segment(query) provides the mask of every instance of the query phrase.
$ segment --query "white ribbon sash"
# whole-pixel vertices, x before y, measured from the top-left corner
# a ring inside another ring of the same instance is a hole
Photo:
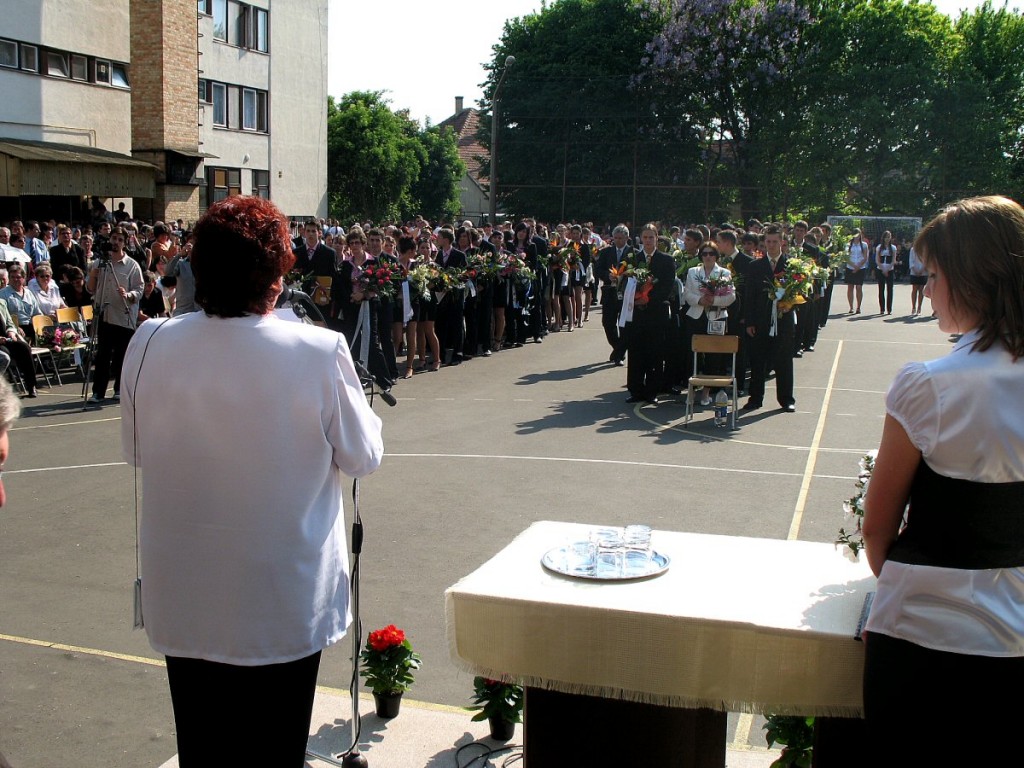
[[[776,337],[778,334],[778,300],[777,298],[772,301],[771,319],[770,324],[769,337]]]
[[[408,280],[403,280],[402,285],[403,315],[403,325],[407,325],[409,321],[413,318],[413,311],[410,296],[410,286]]]
[[[357,319],[357,329],[356,333],[359,338],[360,343],[359,352],[359,360],[365,368],[368,364],[368,358],[370,338],[370,308],[368,300],[364,300],[360,305],[359,313]]]
[[[629,277],[624,291],[622,306],[617,324],[620,328],[625,326],[627,322],[632,321],[633,317],[634,306],[636,287],[636,281],[634,277]]]

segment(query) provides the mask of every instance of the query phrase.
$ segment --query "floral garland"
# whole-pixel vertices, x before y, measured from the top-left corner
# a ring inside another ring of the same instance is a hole
[[[859,461],[859,472],[855,485],[857,492],[842,504],[846,520],[853,524],[853,529],[848,532],[844,526],[839,529],[839,535],[835,542],[837,546],[842,545],[846,548],[843,554],[856,563],[860,551],[864,548],[862,529],[864,513],[864,502],[871,477],[874,471],[878,451],[873,450],[863,455]]]

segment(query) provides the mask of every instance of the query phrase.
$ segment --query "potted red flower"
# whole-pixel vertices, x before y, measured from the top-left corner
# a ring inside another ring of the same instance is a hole
[[[360,672],[374,696],[376,712],[379,716],[388,718],[398,716],[402,694],[410,688],[414,681],[413,671],[420,667],[421,659],[414,651],[403,630],[392,624],[370,633],[360,657],[363,667]]]

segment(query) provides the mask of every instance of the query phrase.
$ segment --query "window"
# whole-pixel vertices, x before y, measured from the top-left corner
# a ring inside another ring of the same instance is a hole
[[[244,47],[247,42],[247,13],[248,7],[232,0],[228,0],[227,5],[227,27],[228,31],[227,42],[235,46]]]
[[[212,0],[198,0],[198,13],[204,15],[211,15],[212,11]]]
[[[47,65],[46,74],[53,76],[66,78],[70,77],[70,70],[67,55],[60,52],[46,51],[46,58]]]
[[[252,89],[243,89],[242,93],[243,97],[242,102],[242,115],[241,126],[243,130],[256,130],[257,126],[257,121],[256,117],[257,109],[257,104],[256,91]]]
[[[241,95],[241,87],[232,85],[227,87],[227,127],[236,129],[240,127],[242,122]]]
[[[253,8],[251,14],[252,26],[250,47],[258,51],[266,53],[269,47],[268,22],[268,11],[261,9]]]
[[[207,168],[208,202],[213,203],[225,199],[230,196],[241,194],[241,186],[240,182],[241,174],[239,169]]]
[[[18,67],[18,46],[14,41],[8,40],[0,40],[0,66],[14,68]]]
[[[225,85],[221,83],[210,83],[212,92],[213,114],[213,124],[216,126],[227,127],[227,90]]]
[[[227,41],[227,10],[228,0],[212,0],[213,6],[214,38],[218,40]]]
[[[253,189],[252,194],[263,199],[270,199],[270,171],[253,170],[252,175],[252,183]]]
[[[70,58],[71,66],[71,77],[76,80],[84,81],[88,81],[88,59],[84,56],[72,54]]]
[[[111,81],[111,66],[109,61],[96,59],[95,64],[95,73],[94,82],[104,84],[110,85]]]
[[[21,69],[28,71],[39,72],[38,50],[36,46],[23,44],[20,46],[21,56]]]
[[[211,103],[212,98],[209,80],[204,79],[198,79],[198,98],[201,103]]]
[[[268,107],[268,93],[264,91],[257,91],[257,123],[256,130],[265,133],[269,132]]]
[[[126,65],[114,63],[111,70],[112,74],[111,79],[112,85],[123,88],[130,88],[127,73],[127,69]]]

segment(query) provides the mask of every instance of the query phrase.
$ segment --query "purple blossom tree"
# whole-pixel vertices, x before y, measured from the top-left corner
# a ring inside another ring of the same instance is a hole
[[[663,19],[662,29],[647,46],[637,84],[667,93],[679,117],[700,128],[706,147],[706,160],[712,167],[729,157],[743,187],[750,188],[752,180],[746,177],[753,158],[764,154],[764,143],[776,146],[781,123],[794,117],[785,113],[794,71],[804,56],[804,32],[812,20],[808,11],[790,0],[645,0],[647,13]],[[756,203],[750,189],[744,196],[744,209],[755,210]]]

